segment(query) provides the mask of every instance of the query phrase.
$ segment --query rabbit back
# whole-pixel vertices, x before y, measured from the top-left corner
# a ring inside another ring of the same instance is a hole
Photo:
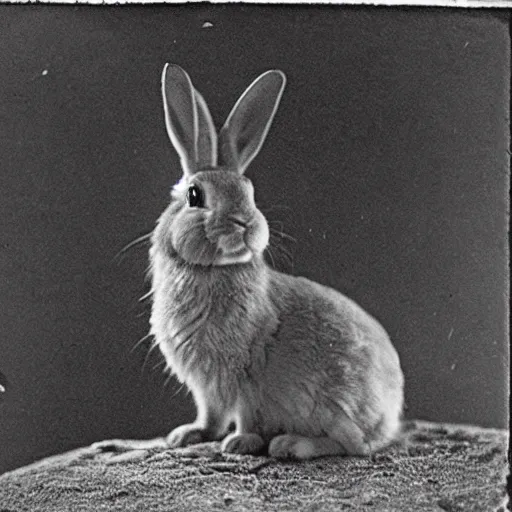
[[[385,445],[394,438],[399,430],[403,401],[403,377],[397,353],[383,327],[353,301],[336,291],[304,278],[299,278],[272,272],[270,289],[279,320],[275,332],[270,333],[264,345],[263,365],[255,376],[244,381],[242,387],[246,389],[250,411],[258,411],[264,437],[269,439],[281,431],[312,437],[326,435],[338,439],[350,453],[366,453]]]

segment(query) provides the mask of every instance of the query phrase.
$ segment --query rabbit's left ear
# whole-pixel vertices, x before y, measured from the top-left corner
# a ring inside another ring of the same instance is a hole
[[[258,77],[246,90],[234,106],[219,135],[219,144],[222,163],[242,174],[253,159],[259,152],[268,132],[277,109],[286,83],[286,78],[283,72],[276,70],[270,70]]]

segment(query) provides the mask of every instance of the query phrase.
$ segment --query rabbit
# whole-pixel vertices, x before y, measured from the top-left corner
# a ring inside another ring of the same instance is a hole
[[[267,265],[263,255],[270,239],[267,221],[255,204],[253,183],[243,174],[260,150],[275,115],[287,80],[283,72],[271,69],[257,78],[239,98],[218,135],[205,100],[192,84],[190,77],[179,65],[167,64],[163,70],[162,85],[166,128],[171,141],[180,158],[183,177],[172,189],[170,204],[158,220],[151,239],[150,260],[152,287],[151,332],[170,370],[191,392],[198,412],[194,422],[176,427],[160,444],[172,448],[210,441],[221,441],[222,452],[242,454],[268,453],[270,457],[299,460],[332,455],[369,455],[393,442],[401,430],[404,379],[397,353],[382,325],[353,301],[333,289],[301,277],[281,273]]]

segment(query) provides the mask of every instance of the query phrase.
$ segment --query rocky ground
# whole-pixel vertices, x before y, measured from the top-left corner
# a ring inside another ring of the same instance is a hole
[[[118,454],[87,447],[50,458],[0,476],[0,512],[73,511],[134,511],[155,512],[228,510],[239,511],[391,511],[500,511],[505,512],[508,432],[465,426],[408,421],[403,441],[369,458],[332,457],[306,462],[282,462],[263,457],[229,455],[220,453],[218,443],[207,443],[186,449],[153,451],[141,450]]]

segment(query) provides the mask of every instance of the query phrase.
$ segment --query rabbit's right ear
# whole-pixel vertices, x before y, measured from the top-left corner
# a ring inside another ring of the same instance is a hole
[[[194,88],[189,76],[181,67],[171,64],[165,64],[162,76],[162,92],[164,104],[165,120],[168,134],[174,147],[179,154],[184,174],[191,175],[203,168],[214,167],[217,162],[217,137],[212,119],[205,101],[202,97]]]

